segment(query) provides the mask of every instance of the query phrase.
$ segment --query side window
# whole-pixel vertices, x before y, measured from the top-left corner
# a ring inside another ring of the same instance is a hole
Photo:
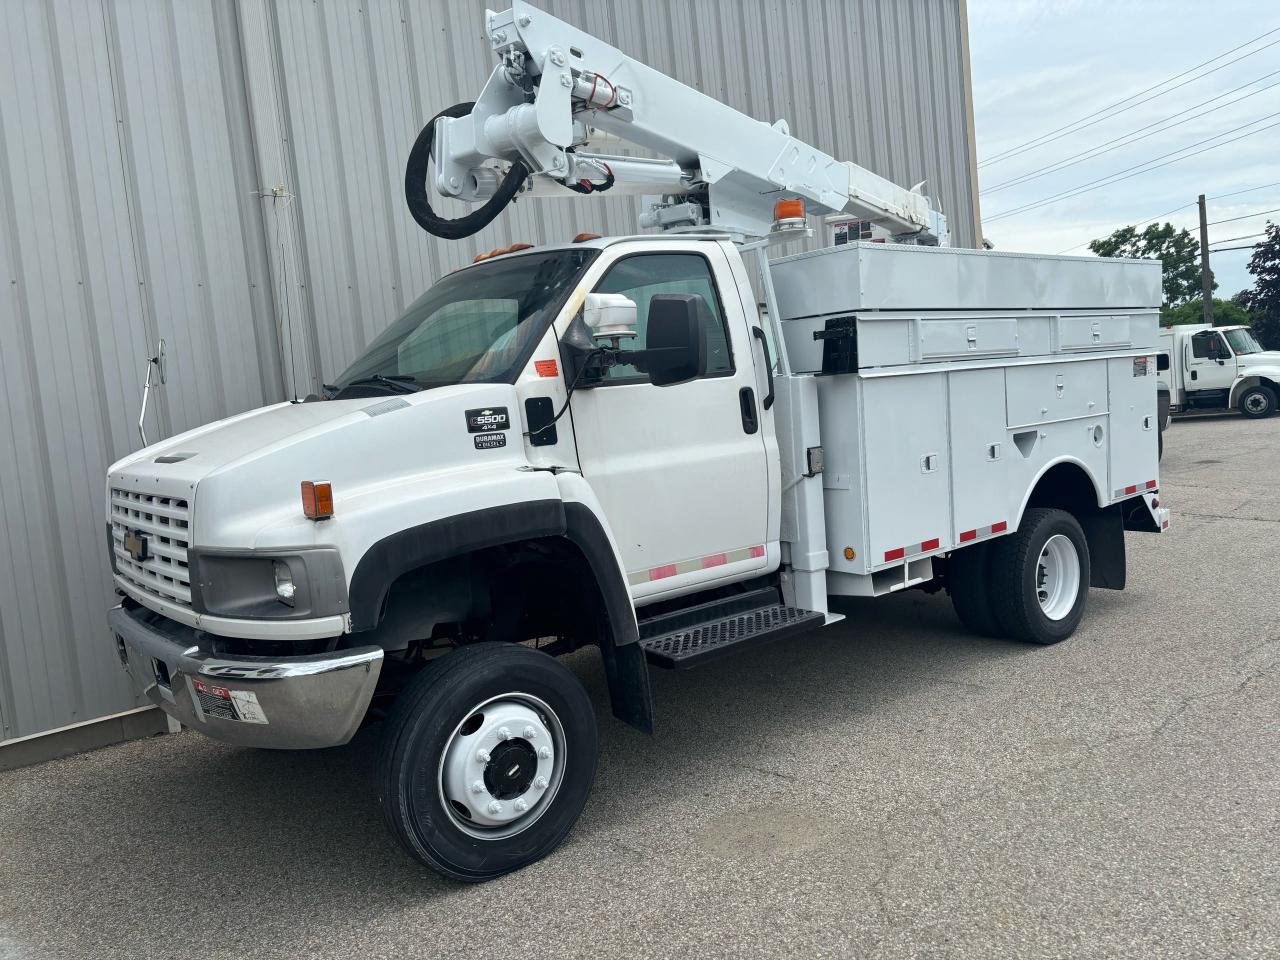
[[[1192,354],[1194,358],[1205,359],[1210,357],[1210,343],[1216,340],[1217,334],[1212,331],[1205,331],[1200,333],[1195,334],[1192,339]]]
[[[625,344],[631,349],[646,348],[647,315],[651,298],[659,294],[687,293],[701,295],[708,308],[707,331],[708,354],[707,377],[731,374],[734,369],[731,349],[720,300],[706,259],[699,254],[682,253],[678,254],[639,254],[625,258],[612,266],[596,287],[595,292],[624,294],[637,304],[637,337]],[[627,382],[644,379],[633,366],[619,365],[609,371],[606,380]]]
[[[1157,371],[1166,371],[1170,369],[1170,359],[1168,355],[1163,353],[1157,354]]]

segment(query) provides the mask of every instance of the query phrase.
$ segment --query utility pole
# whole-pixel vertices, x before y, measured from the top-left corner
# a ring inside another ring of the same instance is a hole
[[[1209,262],[1209,253],[1207,233],[1206,196],[1202,194],[1198,196],[1199,219],[1200,252],[1202,283],[1203,317],[1206,324],[1213,325],[1213,307],[1212,298],[1213,280]]]

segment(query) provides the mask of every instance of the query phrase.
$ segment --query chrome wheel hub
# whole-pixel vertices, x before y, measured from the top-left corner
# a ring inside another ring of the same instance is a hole
[[[1268,403],[1267,398],[1257,392],[1246,398],[1245,404],[1249,411],[1253,413],[1262,413],[1267,409]]]
[[[513,693],[490,699],[474,708],[452,733],[442,756],[439,772],[439,786],[442,803],[455,824],[469,834],[486,840],[512,836],[528,828],[548,807],[563,778],[566,749],[563,729],[557,717],[543,701],[530,695]]]
[[[1057,534],[1047,540],[1038,558],[1036,575],[1037,597],[1043,613],[1051,620],[1061,620],[1066,617],[1074,606],[1081,588],[1081,573],[1079,557],[1073,542],[1065,535]]]

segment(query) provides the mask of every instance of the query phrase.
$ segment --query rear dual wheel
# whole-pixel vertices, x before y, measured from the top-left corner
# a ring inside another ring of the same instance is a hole
[[[1017,531],[993,541],[959,550],[951,557],[951,586],[953,603],[959,617],[972,631],[988,636],[1003,637],[1041,644],[1054,644],[1072,635],[1084,615],[1090,579],[1090,560],[1087,541],[1077,519],[1065,511],[1048,508],[1027,509]]]
[[[485,881],[527,865],[550,853],[569,832],[584,807],[596,770],[597,734],[592,703],[578,680],[554,658],[526,647],[502,643],[484,643],[457,649],[426,667],[399,696],[387,723],[377,771],[381,804],[388,827],[410,854],[444,876],[471,882]]]

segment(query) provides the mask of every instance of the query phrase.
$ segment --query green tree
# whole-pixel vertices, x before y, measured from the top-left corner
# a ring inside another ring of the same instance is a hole
[[[1164,302],[1166,307],[1176,306],[1201,295],[1201,274],[1199,264],[1199,242],[1186,230],[1176,230],[1169,222],[1161,225],[1152,224],[1139,233],[1135,226],[1127,226],[1114,232],[1108,237],[1091,241],[1088,248],[1098,256],[1158,259],[1162,261]]]
[[[1238,295],[1239,300],[1249,311],[1254,334],[1264,348],[1280,350],[1280,225],[1268,222],[1264,239],[1255,245],[1248,269],[1255,278],[1255,286]]]
[[[1203,299],[1198,297],[1177,306],[1162,308],[1160,322],[1162,326],[1186,324],[1197,324],[1203,322]],[[1250,312],[1234,298],[1229,300],[1213,298],[1214,326],[1250,325]]]

